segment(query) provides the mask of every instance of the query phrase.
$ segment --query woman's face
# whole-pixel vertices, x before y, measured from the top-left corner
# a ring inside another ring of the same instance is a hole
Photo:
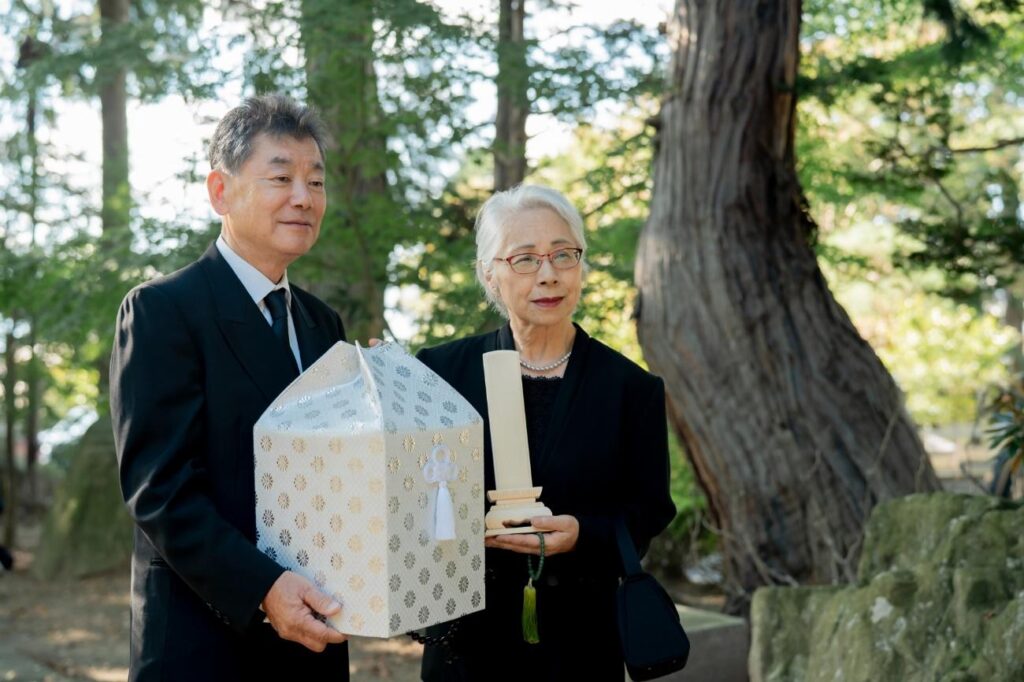
[[[488,286],[495,288],[511,319],[521,324],[541,326],[556,325],[569,319],[574,311],[581,293],[582,279],[582,265],[578,263],[567,269],[558,269],[545,257],[538,272],[523,274],[514,272],[508,262],[494,261],[492,271],[487,277]],[[546,208],[532,208],[516,214],[507,228],[502,248],[498,250],[497,258],[510,258],[524,253],[547,254],[560,249],[580,247],[567,224],[554,210]]]

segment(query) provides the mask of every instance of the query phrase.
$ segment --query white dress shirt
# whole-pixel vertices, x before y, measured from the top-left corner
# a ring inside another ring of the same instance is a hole
[[[272,323],[272,317],[264,301],[265,297],[272,291],[276,289],[284,289],[286,294],[286,301],[288,308],[287,326],[288,330],[289,345],[297,365],[301,372],[303,368],[297,340],[291,309],[291,295],[286,272],[279,283],[274,283],[256,268],[232,250],[221,234],[216,241],[216,246],[257,306],[270,326]]]

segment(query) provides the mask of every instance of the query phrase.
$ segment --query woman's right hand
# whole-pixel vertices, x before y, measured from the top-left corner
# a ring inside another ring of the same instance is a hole
[[[533,517],[530,524],[537,530],[545,533],[545,556],[569,552],[575,549],[579,534],[579,522],[574,516],[568,515]],[[540,541],[535,533],[501,535],[485,538],[485,547],[492,547],[526,554],[539,555],[540,551]]]

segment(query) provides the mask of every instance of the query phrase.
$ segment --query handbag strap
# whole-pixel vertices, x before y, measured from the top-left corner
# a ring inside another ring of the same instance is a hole
[[[627,577],[641,573],[642,571],[638,556],[631,536],[625,523],[624,519],[620,516],[615,519],[615,528],[618,546],[623,568]]]

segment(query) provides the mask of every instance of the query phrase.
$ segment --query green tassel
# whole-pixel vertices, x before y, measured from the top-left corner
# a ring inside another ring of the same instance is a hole
[[[528,643],[533,644],[539,643],[539,635],[536,608],[536,589],[533,587],[532,578],[524,588],[522,623],[524,640]]]

